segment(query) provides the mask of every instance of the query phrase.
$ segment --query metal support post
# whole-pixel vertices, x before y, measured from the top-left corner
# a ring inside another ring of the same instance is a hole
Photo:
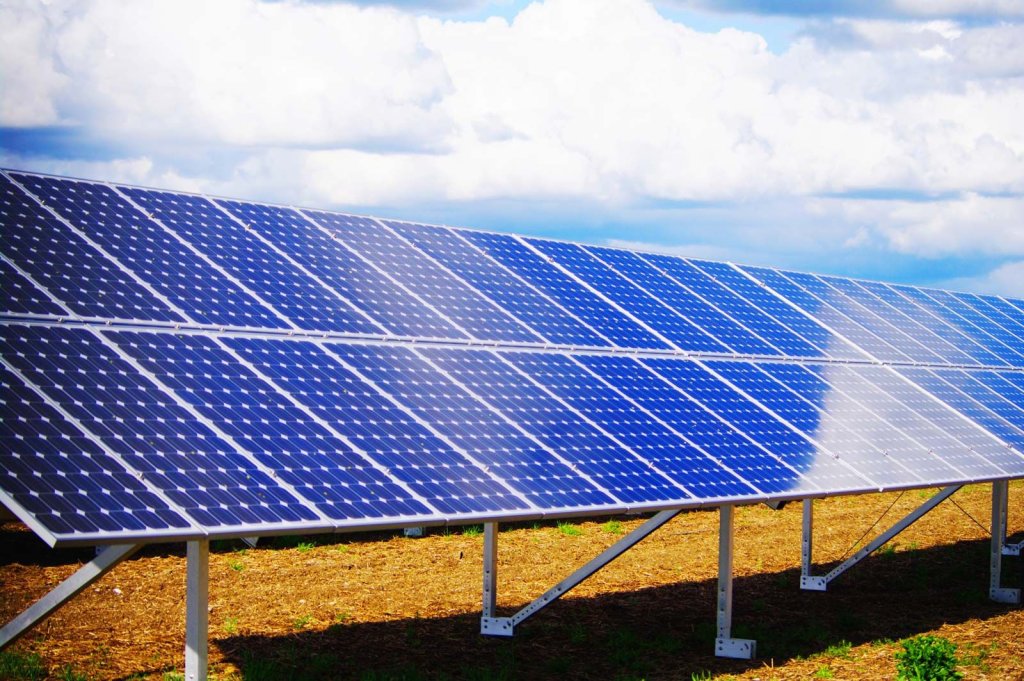
[[[990,584],[989,595],[991,600],[1001,603],[1016,604],[1021,603],[1021,591],[1017,588],[1001,588],[1002,559],[1006,545],[1007,520],[1008,512],[1008,484],[1006,480],[992,482],[992,510],[991,531]]]
[[[185,664],[185,681],[206,681],[208,669],[208,605],[209,573],[209,540],[187,541],[186,621]]]
[[[70,599],[79,593],[137,551],[142,545],[113,545],[100,552],[93,560],[83,566],[35,603],[0,629],[0,649],[4,648],[48,616]]]
[[[493,617],[493,603],[488,599],[496,596],[496,526],[490,531],[494,533],[493,541],[485,524],[484,583],[484,611],[481,623],[481,633],[486,635],[512,637],[516,626],[549,605],[624,553],[677,515],[680,510],[667,510],[660,512],[620,539],[607,549],[552,588],[510,617]],[[488,574],[488,556],[492,556],[490,564],[491,568]],[[492,616],[487,615],[490,606]]]
[[[497,596],[497,545],[498,523],[484,523],[483,581],[482,590],[482,608],[481,633],[489,634],[489,625],[494,619]]]
[[[813,568],[813,499],[803,499],[802,545],[802,554],[800,588],[806,590],[825,591],[827,587],[827,579],[822,576],[813,576],[811,572]]]
[[[804,550],[801,580],[801,588],[806,590],[825,591],[829,583],[888,542],[960,489],[962,485],[956,485],[943,488],[924,503],[877,537],[845,561],[823,576],[814,576],[809,573],[812,567],[811,556],[812,540],[810,536],[813,530],[813,518],[809,500],[804,501]]]
[[[716,656],[740,659],[750,659],[754,657],[756,649],[756,640],[731,638],[731,630],[733,597],[732,582],[733,578],[734,510],[733,505],[722,505],[720,509],[719,554],[719,571],[717,613],[717,634],[715,650]]]

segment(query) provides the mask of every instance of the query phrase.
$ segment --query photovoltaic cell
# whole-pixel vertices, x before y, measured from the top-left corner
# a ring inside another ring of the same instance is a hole
[[[550,342],[576,346],[608,346],[607,342],[562,308],[458,235],[457,231],[445,228],[386,221],[388,226],[512,315],[529,326],[537,334]]]
[[[331,352],[383,389],[409,411],[433,426],[441,435],[482,464],[509,487],[522,494],[540,509],[590,508],[615,505],[614,500],[458,385],[411,350],[401,347],[365,346],[330,344]]]
[[[931,369],[900,367],[899,372],[957,411],[983,427],[1008,445],[999,452],[988,455],[990,460],[1008,473],[1021,474],[1024,468],[1024,435],[1024,430],[1015,426],[986,405],[994,400],[1008,404],[987,387],[971,378],[969,372],[953,369]]]
[[[844,420],[844,410],[829,408],[836,401],[843,402],[844,395],[831,393],[828,384],[809,375],[799,376],[804,373],[797,365],[786,375],[775,377],[765,369],[770,365],[741,362],[716,361],[706,363],[709,368],[813,440],[827,452],[848,464],[879,486],[913,485],[921,480],[913,471],[899,462],[898,457],[891,456],[889,451],[893,446],[914,449],[913,444],[894,427],[878,418],[861,418],[855,422]],[[862,429],[866,423],[871,431]]]
[[[687,261],[677,257],[647,254],[642,257],[677,282],[712,305],[740,325],[757,343],[752,345],[748,339],[734,349],[744,354],[781,355],[801,357],[823,356],[820,351],[750,303],[744,300]]]
[[[766,268],[743,266],[742,269],[791,303],[799,307],[833,332],[838,334],[880,361],[909,362],[911,358],[844,314],[826,300],[817,297],[795,283],[781,272]],[[842,302],[836,301],[841,306]]]
[[[913,356],[918,361],[936,364],[946,363],[960,365],[969,364],[973,361],[971,357],[947,342],[918,321],[923,315],[908,315],[894,305],[890,304],[889,300],[895,302],[897,296],[886,296],[887,300],[859,283],[852,280],[835,277],[818,276],[819,280],[852,299],[867,316],[869,314],[882,321],[881,327],[886,329],[887,334],[901,333],[916,343]]]
[[[988,366],[1004,364],[1000,360],[954,326],[935,313],[933,308],[923,306],[886,284],[875,282],[862,281],[856,283],[889,305],[901,311],[905,318],[911,319],[918,325],[924,327],[944,341],[937,346],[942,348],[943,355],[954,363]]]
[[[375,265],[398,283],[428,303],[472,337],[483,340],[511,342],[543,342],[540,338],[518,321],[455,277],[449,272],[380,223],[369,219],[311,211],[307,215],[332,232],[355,252]]]
[[[466,339],[466,334],[458,330],[423,302],[393,282],[383,273],[368,264],[324,229],[293,209],[218,199],[217,203],[257,231],[272,245],[297,263],[364,314],[369,315],[385,330],[395,335],[431,338]]]
[[[648,254],[4,171],[0,176],[2,296],[0,328],[0,498],[50,542],[105,542],[309,531],[665,508],[1020,478],[1024,463],[1024,301]]]
[[[252,372],[214,340],[199,336],[172,336],[168,334],[120,332],[108,334],[121,348],[192,406],[220,432],[226,435],[329,518],[339,520],[366,518],[430,515],[431,511],[366,461],[335,435],[306,415],[277,390]]]
[[[427,349],[420,352],[448,374],[564,460],[575,470],[585,475],[620,500],[629,504],[662,501],[685,497],[684,493],[666,477],[652,470],[648,464],[600,431],[578,414],[529,380],[493,352],[478,350],[446,349]]]
[[[788,272],[783,274],[794,283],[837,310],[852,321],[897,350],[912,361],[934,363],[944,362],[941,357],[916,341],[880,315],[881,309],[867,309],[847,292],[831,285],[824,279],[812,274]],[[855,292],[856,285],[843,286]],[[843,285],[846,280],[836,279],[837,284]]]
[[[313,343],[249,338],[233,338],[224,342],[255,367],[388,471],[391,476],[405,483],[444,514],[478,514],[527,509],[527,505],[510,490],[441,439],[369,384],[335,360],[328,351]]]
[[[259,326],[264,324],[268,310],[157,224],[106,185],[41,176],[14,174],[15,178],[64,218],[123,264],[192,320],[201,324]]]
[[[0,422],[0,487],[56,537],[67,535],[102,535],[106,533],[156,531],[189,527],[188,522],[172,509],[113,457],[105,452],[85,433],[76,427],[6,367],[0,364],[0,401],[4,406],[4,417]]]
[[[21,275],[14,266],[0,256],[0,279],[2,283],[0,290],[2,297],[2,311],[13,313],[60,316],[68,315],[69,311],[51,300],[44,292],[27,278]]]
[[[762,493],[783,494],[810,490],[814,487],[801,478],[796,470],[786,465],[682,393],[670,383],[633,359],[619,356],[580,356],[580,361],[618,390],[635,401],[659,419],[686,437],[687,441],[712,457]]]
[[[1011,366],[1024,366],[1024,343],[990,317],[982,314],[967,300],[950,292],[933,289],[918,289],[921,294],[949,310],[960,319],[960,323],[981,330],[981,334],[972,337],[986,339],[985,347],[1005,360]]]
[[[597,273],[596,279],[604,280],[606,292],[627,302],[630,309],[644,311],[642,319],[682,350],[697,352],[728,353],[735,351],[735,347],[743,345],[743,340],[751,339],[749,334],[739,326],[649,265],[634,254],[626,251],[588,247],[587,251],[607,265],[590,263],[588,269]],[[615,295],[615,289],[625,290],[626,296]],[[608,267],[614,267],[617,273],[601,271]],[[577,256],[575,260],[582,260],[584,256]],[[641,304],[632,304],[635,299]],[[628,278],[628,282],[619,279]]]
[[[186,321],[71,229],[52,216],[26,195],[5,176],[0,175],[0,205],[3,215],[3,228],[0,232],[0,252],[75,314],[87,317],[182,322]]]
[[[599,297],[515,239],[509,236],[465,230],[461,235],[492,257],[556,301],[616,346],[655,349],[668,349],[668,345],[661,341]]]
[[[317,516],[161,390],[89,330],[34,326],[0,325],[2,357],[84,427],[90,436],[121,458],[202,527],[222,528],[287,524],[307,521],[312,529]]]
[[[698,499],[752,496],[756,491],[723,466],[685,440],[681,435],[629,400],[571,357],[550,353],[504,352],[503,357],[555,395],[623,443]]]
[[[788,466],[797,471],[812,484],[822,489],[839,490],[862,490],[869,485],[867,481],[835,458],[834,454],[822,449],[693,361],[655,359],[642,361],[693,400],[701,403],[718,417],[774,455]]]

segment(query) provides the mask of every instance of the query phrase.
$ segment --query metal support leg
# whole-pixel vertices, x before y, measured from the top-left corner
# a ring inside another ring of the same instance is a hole
[[[497,545],[498,523],[484,523],[484,542],[481,633],[489,635],[511,635],[511,629],[508,634],[503,633],[503,624],[495,615],[497,592]]]
[[[731,630],[733,595],[732,589],[734,528],[733,519],[734,509],[733,505],[723,505],[720,510],[719,553],[719,581],[718,588],[716,656],[740,659],[750,659],[754,657],[756,648],[756,641],[747,639],[736,639],[731,637]]]
[[[924,503],[877,537],[845,561],[823,576],[811,576],[810,571],[812,566],[810,552],[812,545],[811,535],[813,528],[813,520],[811,513],[809,500],[804,501],[804,561],[801,578],[801,588],[806,590],[825,591],[829,583],[888,542],[960,489],[960,485],[945,487]]]
[[[206,681],[208,668],[208,598],[209,576],[209,540],[187,542],[186,622],[185,681]]]
[[[1017,604],[1021,602],[1021,590],[1016,588],[1001,588],[1002,559],[1006,545],[1007,520],[1008,512],[1008,484],[1006,480],[993,482],[992,497],[991,543],[990,566],[990,599],[1000,603]]]
[[[0,649],[4,648],[51,614],[67,601],[79,593],[137,551],[142,545],[111,545],[101,552],[91,561],[83,566],[35,603],[0,629]]]
[[[802,554],[800,588],[806,590],[825,591],[827,587],[827,579],[823,576],[815,576],[811,574],[813,567],[813,499],[804,499],[803,504],[802,545]]]
[[[493,551],[496,559],[496,539],[492,542],[485,526],[484,583],[484,615],[482,619],[481,633],[487,635],[512,637],[516,626],[549,605],[631,548],[659,528],[678,514],[679,510],[668,510],[659,512],[590,561],[554,587],[510,617],[500,617],[487,616],[488,602],[488,557]],[[494,583],[496,576],[496,560],[492,559],[490,576],[491,595],[495,594]],[[493,531],[496,538],[496,525]]]

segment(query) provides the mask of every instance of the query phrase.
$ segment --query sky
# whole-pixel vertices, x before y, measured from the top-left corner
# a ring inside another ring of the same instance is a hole
[[[620,246],[723,260],[1024,297],[1024,0],[720,0],[437,0],[337,2],[321,0],[0,0],[0,163],[3,167]]]

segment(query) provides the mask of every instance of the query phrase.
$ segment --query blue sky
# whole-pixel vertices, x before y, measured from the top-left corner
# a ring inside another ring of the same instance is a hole
[[[916,0],[797,2],[682,0],[436,0],[373,2],[222,0],[0,0],[0,164],[8,167],[618,245],[744,262],[1024,296],[1024,0]]]

